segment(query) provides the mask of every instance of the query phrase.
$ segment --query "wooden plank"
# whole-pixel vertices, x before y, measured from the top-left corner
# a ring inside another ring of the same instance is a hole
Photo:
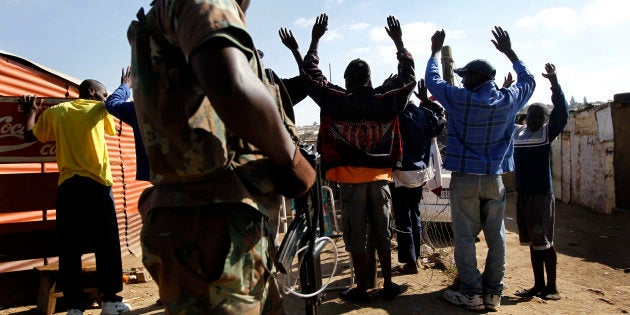
[[[36,173],[14,174],[0,174],[0,213],[20,212],[25,211],[56,209],[56,204],[57,182],[59,177],[59,173]]]
[[[26,231],[22,233],[4,234],[0,235],[0,262],[4,262],[49,257],[54,257],[58,256],[58,245],[56,228],[46,230]]]
[[[54,231],[56,228],[56,220],[49,220],[45,221],[40,221],[24,222],[10,223],[0,224],[0,236],[4,235],[24,233],[28,232],[47,231]]]
[[[58,242],[55,219],[49,221],[39,221],[31,222],[9,223],[0,225],[0,262],[4,262],[49,257],[57,257],[59,253]],[[89,238],[84,238],[83,253],[94,253],[94,242]]]

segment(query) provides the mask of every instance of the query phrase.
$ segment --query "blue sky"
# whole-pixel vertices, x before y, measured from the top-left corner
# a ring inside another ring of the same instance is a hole
[[[630,43],[627,32],[630,28],[630,0],[563,0],[504,2],[481,0],[476,1],[324,0],[299,1],[291,0],[254,0],[247,14],[250,31],[258,48],[265,52],[264,63],[284,77],[296,76],[297,67],[290,53],[280,42],[277,31],[281,27],[292,29],[304,54],[310,42],[310,33],[315,17],[324,12],[329,15],[329,29],[319,46],[322,67],[333,83],[343,85],[342,73],[349,61],[358,58],[366,60],[372,68],[372,80],[375,86],[396,70],[395,47],[384,31],[387,15],[396,15],[403,27],[403,41],[415,58],[418,78],[422,77],[430,51],[430,37],[436,29],[446,29],[446,45],[451,46],[456,67],[465,65],[470,60],[480,58],[487,59],[496,67],[499,84],[506,73],[512,70],[507,58],[496,50],[490,41],[493,25],[501,26],[510,33],[515,51],[535,75],[538,85],[531,102],[550,103],[549,83],[540,74],[548,61],[556,64],[559,78],[568,99],[573,96],[579,103],[586,97],[589,102],[611,100],[616,93],[630,92],[627,76],[630,72]],[[122,67],[130,63],[130,51],[126,36],[127,27],[141,6],[147,7],[150,1],[110,0],[1,0],[0,19],[0,48],[79,79],[93,78],[101,81],[112,91],[118,86]],[[318,120],[318,107],[308,98],[295,107],[297,125],[309,125]]]

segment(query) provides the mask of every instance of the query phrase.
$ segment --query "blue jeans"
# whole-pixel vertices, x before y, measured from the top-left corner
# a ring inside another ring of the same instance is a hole
[[[401,187],[395,187],[394,184],[390,184],[390,189],[392,196],[392,201],[395,223],[398,246],[398,262],[405,263],[415,264],[421,253],[422,228],[421,224],[420,207],[421,203],[423,186],[413,188]]]
[[[461,283],[459,292],[468,295],[483,294],[501,294],[504,288],[503,279],[505,272],[506,246],[504,219],[506,196],[501,175],[472,175],[454,172],[451,176],[450,189],[450,195],[451,211],[454,235],[455,261]],[[477,267],[475,240],[481,228],[483,229],[488,249],[484,271],[482,275]]]

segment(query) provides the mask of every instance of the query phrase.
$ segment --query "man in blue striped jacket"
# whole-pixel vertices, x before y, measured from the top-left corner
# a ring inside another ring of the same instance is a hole
[[[494,80],[496,71],[487,61],[478,59],[455,71],[462,79],[463,88],[454,87],[441,79],[436,56],[443,46],[445,35],[443,29],[432,36],[431,55],[427,65],[425,79],[428,90],[447,111],[448,123],[447,143],[445,157],[445,168],[451,171],[450,195],[454,235],[455,261],[461,283],[458,291],[446,290],[443,295],[447,301],[471,310],[497,310],[500,305],[501,296],[504,288],[503,279],[505,271],[505,236],[504,217],[506,197],[501,174],[514,170],[512,133],[514,129],[515,116],[531,97],[535,88],[534,78],[513,50],[508,33],[499,27],[494,27],[492,41],[496,48],[509,58],[517,75],[517,83],[508,88],[499,88]],[[475,238],[482,228],[489,249],[483,274],[477,268]]]

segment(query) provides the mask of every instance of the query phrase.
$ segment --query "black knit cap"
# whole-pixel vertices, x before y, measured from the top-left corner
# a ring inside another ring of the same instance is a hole
[[[344,75],[344,79],[351,78],[369,78],[371,74],[369,65],[363,60],[357,58],[357,59],[351,61],[345,70]]]

